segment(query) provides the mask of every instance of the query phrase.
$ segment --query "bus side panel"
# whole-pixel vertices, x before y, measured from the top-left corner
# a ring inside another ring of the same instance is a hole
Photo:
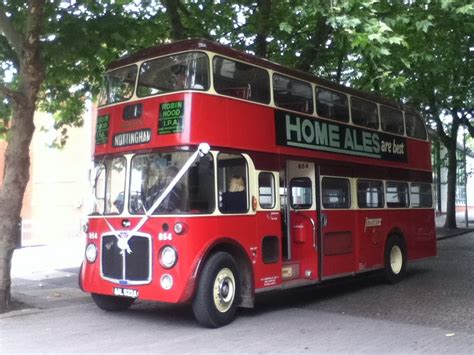
[[[433,209],[418,209],[414,208],[410,210],[410,246],[408,250],[408,259],[413,260],[436,256],[437,254],[437,246],[434,213]]]
[[[407,149],[408,163],[408,167],[415,167],[419,170],[431,171],[432,168],[431,163],[431,146],[429,142],[411,139],[407,139]]]
[[[255,273],[255,289],[278,286],[282,284],[282,239],[281,232],[282,228],[281,213],[278,211],[260,211],[256,213],[257,224],[256,235],[257,249],[251,252],[256,254],[254,267]]]
[[[322,273],[323,277],[331,277],[340,274],[345,274],[354,273],[355,271],[357,249],[356,234],[354,230],[354,225],[356,218],[356,212],[353,210],[332,210],[326,209],[321,212],[326,215],[327,225],[322,228],[323,236],[322,240],[323,268]]]
[[[252,148],[256,148],[261,151],[271,151],[275,149],[275,138],[273,130],[273,109],[264,106],[229,98],[207,95],[195,95],[193,98],[192,125],[191,140],[196,144],[203,142],[210,142],[214,146],[226,146],[239,149],[243,147]]]
[[[383,266],[383,252],[385,239],[388,229],[389,220],[388,215],[391,213],[382,209],[368,209],[366,210],[358,210],[357,213],[356,231],[358,243],[358,258],[356,268],[357,271],[363,271],[367,269],[379,268]]]

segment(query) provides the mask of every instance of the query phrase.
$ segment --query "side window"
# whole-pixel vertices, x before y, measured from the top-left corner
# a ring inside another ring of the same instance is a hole
[[[127,167],[126,160],[124,157],[117,157],[112,159],[108,162],[106,162],[107,166],[106,170],[107,172],[106,190],[105,213],[108,214],[121,214],[124,208],[126,171]]]
[[[259,203],[261,208],[266,209],[272,209],[275,205],[275,183],[273,174],[268,172],[261,172],[258,179],[259,185]]]
[[[305,82],[276,74],[273,77],[273,89],[274,99],[276,106],[286,109],[303,112],[304,113],[313,113],[313,102],[311,85]]]
[[[349,112],[347,96],[344,94],[325,89],[316,86],[316,108],[318,116],[333,119],[342,122],[349,122]]]
[[[92,172],[91,178],[92,180],[94,195],[95,196],[94,201],[92,208],[92,214],[101,214],[104,212],[106,193],[106,166],[102,163],[96,163]]]
[[[359,99],[352,97],[351,100],[351,106],[352,122],[357,125],[374,129],[379,129],[378,116],[377,104],[369,101]]]
[[[408,184],[400,182],[386,182],[386,193],[387,207],[392,208],[397,208],[408,207],[409,205]]]
[[[357,183],[357,188],[358,208],[384,208],[384,195],[383,182],[379,181],[359,180]]]
[[[432,193],[431,184],[413,183],[412,182],[410,190],[411,206],[415,208],[421,208],[423,207],[428,208],[432,207]]]
[[[404,133],[403,119],[403,115],[401,111],[384,106],[380,106],[380,110],[381,126],[384,131],[397,134],[403,135]]]
[[[290,197],[291,207],[295,209],[307,209],[311,208],[312,204],[312,187],[311,180],[306,177],[295,178],[291,179],[290,184],[290,191],[291,195]]]
[[[270,103],[270,82],[268,73],[266,70],[247,64],[216,56],[213,60],[214,88],[220,94],[239,98],[262,103]]]
[[[328,178],[326,177],[322,179],[322,201],[323,207],[329,209],[333,208],[335,209],[346,208],[350,208],[350,195],[349,180],[341,178]]]
[[[427,136],[425,125],[421,118],[421,117],[413,115],[414,114],[405,113],[405,118],[406,132],[408,136],[424,140],[426,140]]]
[[[248,181],[247,164],[245,158],[238,154],[219,153],[217,161],[219,208],[222,213],[246,213],[248,210]]]

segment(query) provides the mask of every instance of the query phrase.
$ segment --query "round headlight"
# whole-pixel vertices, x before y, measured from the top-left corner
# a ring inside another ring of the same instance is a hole
[[[167,269],[171,268],[176,264],[178,255],[176,251],[173,247],[169,246],[166,246],[162,248],[160,255],[160,259],[159,259],[161,266]]]
[[[95,261],[97,257],[97,248],[94,243],[89,243],[86,248],[85,256],[86,256],[87,261],[91,263],[95,262]]]
[[[171,275],[167,274],[163,274],[160,279],[160,283],[162,288],[166,290],[168,290],[172,288],[173,284],[173,279]]]

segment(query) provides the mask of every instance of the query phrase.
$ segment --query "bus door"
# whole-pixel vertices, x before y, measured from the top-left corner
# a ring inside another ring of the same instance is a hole
[[[350,180],[346,178],[324,176],[321,179],[321,211],[320,218],[322,242],[321,247],[322,269],[321,271],[322,279],[335,277],[354,273],[355,269],[355,252],[356,248],[355,241],[355,211],[351,209],[350,190]]]
[[[317,237],[316,233],[317,229],[316,221],[317,221],[315,181],[315,167],[314,163],[302,161],[292,161],[288,160],[286,163],[285,176],[285,184],[287,196],[282,207],[285,215],[285,221],[289,221],[285,225],[286,231],[283,231],[286,236],[283,240],[287,243],[283,247],[285,260],[282,272],[282,277],[284,281],[295,279],[306,279],[311,280],[318,279],[318,268]]]

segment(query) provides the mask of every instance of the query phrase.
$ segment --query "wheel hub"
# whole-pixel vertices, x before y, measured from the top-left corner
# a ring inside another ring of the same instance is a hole
[[[223,313],[228,311],[232,306],[235,295],[235,279],[231,269],[225,268],[220,270],[216,277],[214,284],[213,293],[214,303],[218,311]]]
[[[394,245],[391,250],[390,253],[390,263],[392,271],[395,274],[399,274],[402,269],[403,261],[403,257],[402,252],[399,246],[398,245]]]

